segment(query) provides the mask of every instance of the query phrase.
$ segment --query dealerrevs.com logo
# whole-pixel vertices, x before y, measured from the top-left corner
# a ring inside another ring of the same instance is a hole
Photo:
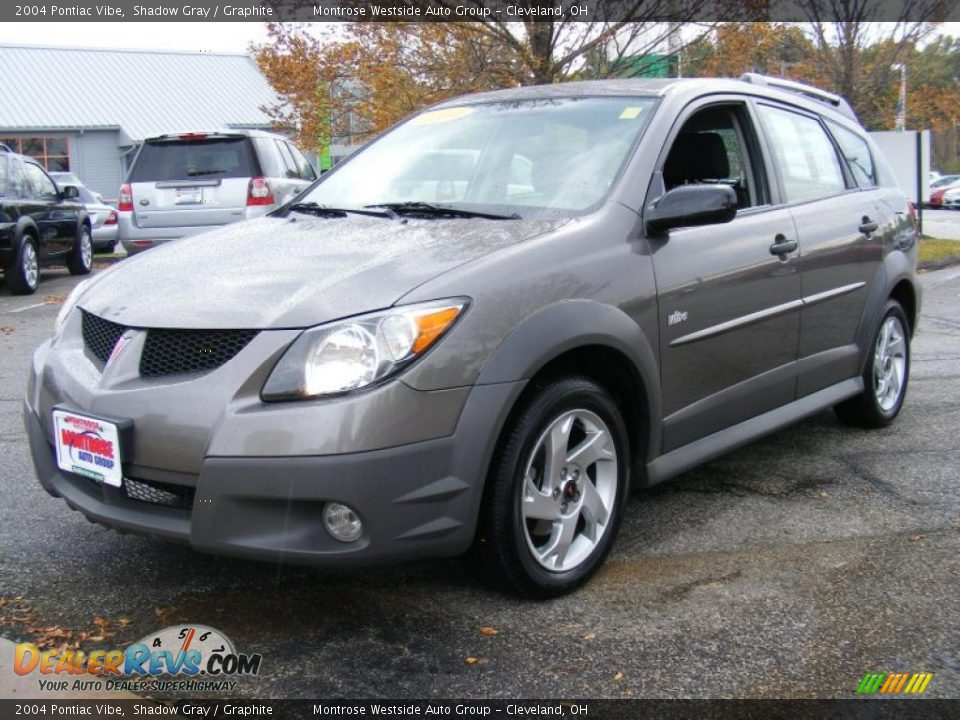
[[[20,675],[37,674],[40,691],[66,691],[125,690],[136,692],[232,691],[237,684],[236,677],[258,675],[262,659],[262,655],[238,653],[232,641],[221,632],[208,626],[194,624],[169,627],[145,637],[123,650],[64,651],[60,652],[42,651],[32,643],[19,643],[15,651],[14,671]]]

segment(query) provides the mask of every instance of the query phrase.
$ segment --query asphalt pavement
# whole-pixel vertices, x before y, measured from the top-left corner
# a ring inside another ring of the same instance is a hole
[[[934,672],[926,696],[960,698],[960,406],[960,267],[922,275],[925,295],[906,406],[894,427],[870,432],[845,428],[829,411],[632,498],[615,550],[602,571],[579,593],[546,603],[523,602],[488,591],[460,561],[429,562],[374,570],[336,572],[211,557],[153,539],[121,534],[90,523],[41,490],[34,477],[19,413],[31,350],[49,335],[62,298],[77,281],[64,271],[47,271],[35,297],[13,297],[0,285],[0,635],[12,640],[63,638],[87,648],[121,647],[174,622],[206,623],[227,633],[241,652],[263,653],[260,676],[239,680],[236,692],[245,697],[759,697],[850,697],[867,672]]]

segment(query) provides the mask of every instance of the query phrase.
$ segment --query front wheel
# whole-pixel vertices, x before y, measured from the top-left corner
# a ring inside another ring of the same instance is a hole
[[[886,426],[894,420],[901,410],[907,389],[910,365],[910,344],[909,323],[900,304],[894,300],[889,300],[875,334],[871,351],[863,374],[864,392],[837,405],[835,411],[841,421],[852,426],[866,428],[878,428]]]
[[[82,225],[74,247],[67,256],[67,266],[70,273],[74,275],[85,275],[91,272],[93,257],[93,248],[91,235],[91,231],[86,225]]]
[[[628,435],[620,411],[607,391],[591,379],[571,375],[535,388],[522,402],[503,438],[492,466],[480,518],[473,555],[490,581],[505,590],[527,596],[548,597],[564,594],[583,584],[602,563],[615,538],[627,496],[630,457]]]

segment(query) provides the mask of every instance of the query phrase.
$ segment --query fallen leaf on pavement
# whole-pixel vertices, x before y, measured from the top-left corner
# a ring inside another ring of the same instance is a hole
[[[479,629],[480,633],[485,636],[494,636],[499,634],[499,630],[493,627],[488,626],[484,626]]]
[[[596,634],[594,633],[589,633],[579,637],[583,641],[588,641],[592,640],[596,638]]]
[[[4,325],[5,326],[0,326],[0,332],[1,332],[5,335],[7,335],[14,332],[14,328],[13,327]]]
[[[65,295],[44,295],[44,303],[47,305],[56,305],[61,304],[65,301],[66,297]]]
[[[120,618],[117,620],[117,624],[121,627],[126,627],[132,624],[131,620],[127,618]]]
[[[623,679],[623,673],[619,671],[613,675],[613,680],[615,681],[619,681]]]
[[[475,665],[479,663],[479,659],[475,657],[471,656],[468,656],[464,661],[465,664],[470,665]]]
[[[917,534],[910,537],[910,541],[916,542],[924,540],[926,536],[923,534]]]

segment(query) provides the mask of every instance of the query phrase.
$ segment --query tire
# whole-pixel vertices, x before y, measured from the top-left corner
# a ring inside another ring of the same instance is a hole
[[[567,375],[533,387],[521,401],[505,429],[491,466],[480,513],[477,535],[469,558],[493,585],[507,592],[529,597],[546,598],[565,594],[584,584],[601,565],[614,541],[628,496],[630,452],[628,434],[619,409],[607,391],[591,379]],[[573,459],[591,443],[592,453]]]
[[[74,248],[67,254],[67,265],[69,272],[73,275],[86,275],[91,272],[93,259],[93,248],[91,232],[88,226],[84,224],[81,227]]]
[[[894,300],[888,300],[874,335],[869,355],[863,375],[864,389],[862,393],[835,406],[835,411],[842,423],[852,426],[869,429],[881,428],[890,424],[897,416],[902,408],[908,385],[910,365],[910,327],[909,322],[900,304]]]
[[[12,293],[18,295],[26,295],[33,294],[39,285],[40,271],[39,258],[36,241],[30,235],[25,235],[22,239],[18,250],[13,261],[5,270],[6,283]]]

